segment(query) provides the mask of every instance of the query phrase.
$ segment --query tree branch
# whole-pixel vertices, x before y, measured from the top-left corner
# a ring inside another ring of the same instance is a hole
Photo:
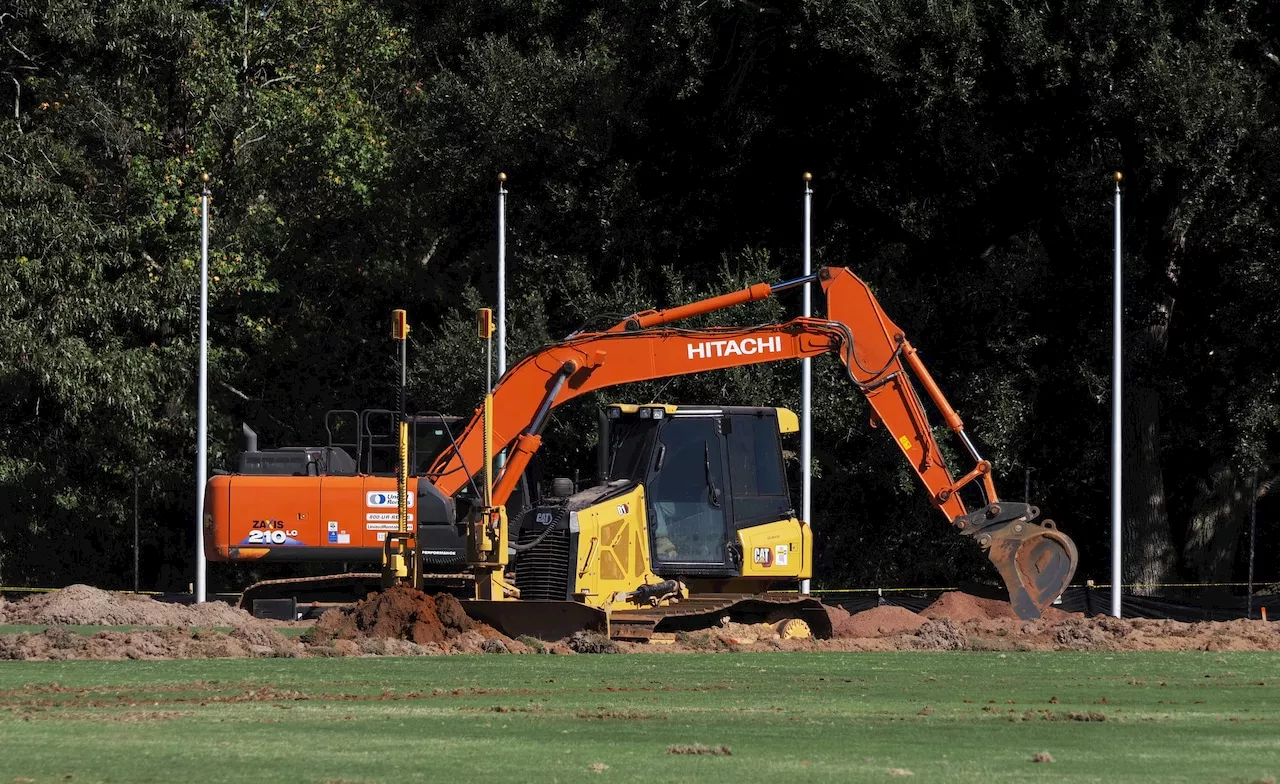
[[[249,396],[245,393],[233,387],[229,384],[225,382],[219,382],[221,386],[243,400],[252,402],[258,400]]]
[[[1256,490],[1256,498],[1260,499],[1269,495],[1271,491],[1280,485],[1280,474],[1272,476],[1264,481],[1259,483]]]

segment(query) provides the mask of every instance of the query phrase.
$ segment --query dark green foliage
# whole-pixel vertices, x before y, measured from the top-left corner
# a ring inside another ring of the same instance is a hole
[[[210,466],[230,467],[241,420],[260,430],[263,445],[316,441],[326,408],[393,405],[396,356],[385,325],[394,306],[411,312],[411,407],[468,415],[479,402],[484,376],[472,313],[495,299],[495,174],[508,172],[510,361],[575,329],[798,272],[800,171],[815,172],[815,261],[854,267],[912,339],[1000,476],[1002,493],[1021,499],[1024,467],[1034,467],[1031,496],[1081,544],[1081,578],[1107,574],[1111,171],[1125,171],[1130,448],[1136,457],[1125,507],[1131,530],[1163,550],[1135,554],[1133,575],[1225,579],[1239,573],[1237,549],[1253,470],[1274,460],[1280,423],[1280,355],[1277,350],[1280,19],[1268,3],[1029,2],[886,0],[765,5],[684,0],[650,4],[317,2],[79,2],[17,0],[0,22],[0,476],[0,583],[129,583],[133,482],[139,476],[145,587],[182,588],[191,580],[200,172],[212,180]],[[938,584],[993,575],[971,544],[953,537],[834,360],[815,363],[817,570],[825,584]],[[789,363],[637,384],[556,411],[544,450],[549,472],[591,474],[593,405],[611,399],[799,406],[798,369]],[[798,315],[798,296],[704,318],[696,324],[759,323]],[[214,584],[236,585],[246,571],[216,567]]]

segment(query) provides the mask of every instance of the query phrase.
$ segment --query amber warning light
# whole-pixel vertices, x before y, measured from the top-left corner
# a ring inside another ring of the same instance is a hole
[[[409,326],[407,322],[407,312],[402,309],[397,309],[392,311],[392,337],[396,340],[406,340],[409,332]]]

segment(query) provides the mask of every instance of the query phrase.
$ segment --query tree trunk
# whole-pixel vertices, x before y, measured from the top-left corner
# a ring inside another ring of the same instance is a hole
[[[1178,555],[1174,547],[1163,482],[1161,462],[1160,413],[1160,393],[1150,382],[1165,357],[1169,322],[1174,306],[1174,298],[1167,296],[1155,309],[1155,319],[1147,326],[1129,334],[1122,417],[1123,451],[1122,535],[1123,555],[1122,579],[1128,584],[1139,584],[1130,591],[1138,595],[1152,595],[1158,590],[1147,585],[1171,582],[1176,573]]]
[[[1183,556],[1192,579],[1199,582],[1226,582],[1231,578],[1241,530],[1250,510],[1252,490],[1250,477],[1242,477],[1229,465],[1218,463],[1211,467],[1208,479],[1199,483],[1188,521]]]
[[[1177,555],[1173,545],[1166,504],[1160,460],[1159,415],[1159,394],[1152,388],[1135,384],[1127,387],[1123,412],[1123,483],[1122,504],[1124,529],[1122,533],[1123,559],[1122,577],[1126,584],[1146,584],[1170,582],[1175,574]],[[1156,589],[1138,586],[1129,590],[1138,595],[1151,595]]]

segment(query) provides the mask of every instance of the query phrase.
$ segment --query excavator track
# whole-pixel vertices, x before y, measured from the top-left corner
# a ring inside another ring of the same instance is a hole
[[[280,603],[286,603],[287,612],[293,614],[299,607],[316,614],[326,609],[350,606],[369,595],[383,590],[381,572],[349,572],[337,574],[263,580],[248,587],[240,595],[237,606],[257,616],[274,617],[285,611]],[[428,592],[447,592],[464,595],[473,590],[474,576],[468,573],[424,575],[424,590]]]

